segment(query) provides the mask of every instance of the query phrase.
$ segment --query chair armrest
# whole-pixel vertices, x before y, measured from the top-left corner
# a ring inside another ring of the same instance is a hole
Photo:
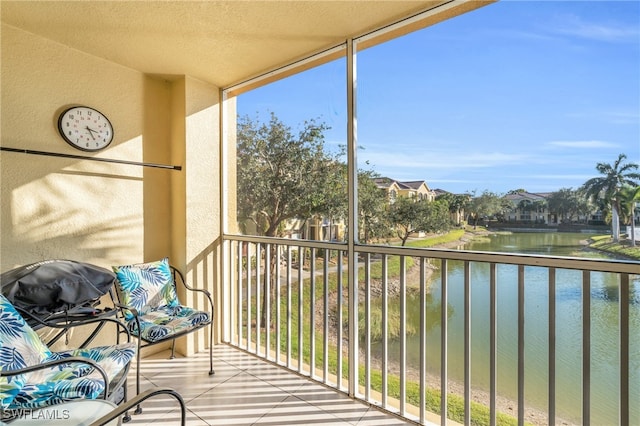
[[[111,412],[105,415],[92,423],[90,426],[100,426],[106,424],[122,415],[126,412],[149,398],[159,395],[165,394],[171,396],[177,400],[180,406],[181,412],[181,425],[184,426],[186,423],[186,407],[183,399],[179,393],[172,389],[168,388],[159,388],[155,389],[150,389],[137,395],[137,396],[120,405]]]
[[[90,358],[78,357],[69,357],[67,358],[54,360],[35,365],[25,367],[20,369],[12,370],[4,370],[0,372],[0,376],[15,376],[53,367],[57,365],[80,363],[81,364],[88,364],[98,371],[105,383],[105,388],[102,399],[107,399],[109,392],[109,379],[107,374],[99,364]]]
[[[111,318],[117,315],[116,309],[105,309],[92,313],[84,314],[79,312],[68,314],[62,313],[54,315],[44,319],[32,316],[29,317],[38,322],[40,327],[48,327],[54,329],[62,329],[54,338],[47,342],[48,346],[54,343],[70,329],[76,327],[91,325],[96,325],[95,329],[83,343],[79,347],[83,348],[93,341],[93,340],[107,323],[112,323],[116,325],[117,335],[123,332],[127,334],[127,342],[131,341],[131,336],[129,331],[125,325],[116,318]],[[116,342],[119,343],[119,336]]]
[[[114,300],[114,307],[115,307],[122,310],[126,310],[130,312],[134,317],[138,317],[139,315],[139,313],[137,309],[133,307],[126,305],[120,303]]]
[[[177,281],[176,276],[180,278],[179,280],[184,288],[190,291],[203,293],[209,301],[211,306],[212,312],[214,307],[213,300],[209,291],[205,289],[199,289],[188,285],[182,273],[175,267],[171,266],[171,269],[173,273],[174,279],[174,283]]]
[[[180,279],[181,284],[188,290],[191,291],[197,292],[201,292],[207,295],[208,296],[210,296],[210,292],[208,290],[204,289],[199,289],[188,285],[185,279],[183,274],[176,268],[172,266],[170,267],[173,273],[174,277],[174,282],[178,280],[175,279],[177,275]]]

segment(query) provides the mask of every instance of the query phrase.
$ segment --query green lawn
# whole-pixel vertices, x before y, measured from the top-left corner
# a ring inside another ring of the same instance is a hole
[[[463,229],[458,229],[450,231],[446,234],[417,240],[412,240],[407,242],[406,247],[419,248],[427,248],[432,247],[443,244],[460,240],[464,235],[466,231]]]
[[[610,253],[627,257],[631,259],[638,260],[640,261],[640,242],[636,242],[637,247],[632,247],[629,240],[625,240],[621,239],[618,243],[614,243],[610,235],[601,235],[599,236],[593,236],[590,238],[591,242],[589,246],[592,248]]]
[[[300,316],[298,315],[299,287],[294,283],[288,298],[284,286],[281,291],[280,302],[281,315],[280,322],[280,341],[275,343],[275,333],[272,329],[271,350],[275,350],[278,343],[282,354],[287,354],[287,341],[290,341],[291,359],[298,359],[300,336],[299,332]],[[306,310],[302,316],[302,356],[304,363],[310,365],[311,353],[311,322],[309,308],[311,301],[311,281],[308,277],[302,287],[302,302]],[[448,418],[458,422],[464,422],[464,399],[451,393],[448,397]],[[446,235],[436,237],[432,240],[428,239],[412,242],[412,247],[427,247],[459,239],[464,235],[464,230],[456,230]],[[489,425],[489,408],[480,404],[472,403],[471,413],[473,425]],[[322,326],[315,329],[315,368],[322,368],[324,362],[323,355],[323,347],[325,339]],[[426,410],[440,414],[440,389],[426,389],[425,394]],[[420,402],[420,391],[418,382],[407,381],[406,386],[407,402],[417,407]],[[337,348],[335,344],[328,344],[327,362],[329,374],[337,375],[338,363]],[[387,397],[400,398],[400,378],[395,375],[388,375]],[[398,256],[389,256],[387,268],[389,278],[398,277],[400,273],[400,261]],[[382,374],[378,371],[371,371],[371,390],[382,393]],[[315,304],[324,301],[324,281],[316,277],[314,299]],[[327,289],[330,294],[336,292],[338,285],[338,273],[330,273],[327,282]],[[498,413],[498,425],[515,425],[518,421],[511,416]],[[373,280],[381,277],[381,264],[377,262],[371,265],[371,274]],[[348,358],[342,357],[341,373],[343,378],[348,378]],[[365,385],[365,367],[361,365],[358,373],[360,385]],[[289,302],[291,304],[290,327],[290,336],[288,336],[287,317],[286,313]],[[343,329],[348,323],[348,314],[345,303],[343,310]],[[256,302],[254,295],[251,301],[252,318],[255,318]],[[265,331],[262,327],[260,337],[263,348],[266,343]],[[390,315],[390,321],[399,322],[399,315]],[[275,310],[272,309],[271,325],[275,326]],[[407,268],[413,264],[413,258],[406,258]],[[255,341],[257,336],[254,324],[251,339]],[[344,271],[342,282],[346,288],[347,275]],[[359,270],[359,279],[364,279],[364,271]],[[399,324],[389,324],[390,328],[399,328]],[[372,327],[379,327],[379,323],[371,323]],[[372,330],[372,335],[380,332]]]

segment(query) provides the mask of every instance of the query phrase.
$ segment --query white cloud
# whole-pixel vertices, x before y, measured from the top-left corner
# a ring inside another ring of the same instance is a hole
[[[547,145],[551,146],[571,148],[584,148],[591,149],[606,148],[610,148],[617,147],[617,144],[605,141],[592,140],[590,141],[552,141],[547,143]]]
[[[637,42],[640,32],[637,26],[626,25],[620,22],[612,23],[592,23],[583,21],[579,16],[568,16],[566,15],[557,20],[558,24],[551,30],[558,34],[605,42]]]
[[[532,175],[519,176],[519,178],[529,179],[544,180],[552,180],[556,181],[561,180],[575,180],[583,182],[593,177],[593,175],[581,174],[534,174]]]
[[[594,120],[612,124],[623,124],[621,125],[631,124],[636,125],[640,119],[640,112],[636,111],[595,111],[591,112],[584,112],[567,114],[568,117],[575,118]]]
[[[400,167],[405,168],[423,168],[427,167],[432,170],[437,169],[476,169],[498,167],[502,165],[509,165],[527,163],[531,158],[525,154],[513,154],[497,152],[485,153],[468,153],[461,151],[448,152],[418,151],[414,149],[412,152],[404,153],[393,152],[392,150],[380,152],[374,152],[358,153],[359,162],[368,161],[373,167],[382,166],[386,168]]]

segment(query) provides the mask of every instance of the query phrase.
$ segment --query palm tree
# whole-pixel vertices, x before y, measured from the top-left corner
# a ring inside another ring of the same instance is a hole
[[[619,242],[619,218],[620,206],[619,191],[625,185],[636,186],[640,178],[640,173],[634,172],[638,168],[638,164],[623,162],[627,158],[625,154],[619,154],[618,158],[613,164],[599,163],[596,166],[596,170],[602,174],[603,176],[593,178],[584,183],[583,187],[588,198],[592,199],[595,201],[601,199],[610,204],[612,211],[612,235],[615,242]]]
[[[640,186],[624,186],[619,193],[619,198],[621,203],[621,207],[627,209],[630,217],[631,225],[631,246],[635,246],[635,206],[637,202],[640,202]]]
[[[449,211],[455,219],[455,225],[460,225],[461,220],[464,216],[464,211],[469,204],[470,200],[470,196],[467,194],[455,194],[446,192],[442,194],[437,196],[435,200],[444,200],[448,205]]]

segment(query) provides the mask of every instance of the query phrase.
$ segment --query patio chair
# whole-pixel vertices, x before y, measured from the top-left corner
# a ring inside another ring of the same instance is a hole
[[[128,370],[137,348],[134,342],[53,352],[41,339],[4,295],[0,295],[0,405],[3,417],[11,418],[26,410],[33,410],[77,399],[109,399],[115,402],[126,400],[126,382]],[[96,317],[84,323],[90,323],[102,320]]]
[[[175,358],[175,339],[208,326],[210,341],[209,354],[210,366],[209,375],[213,375],[213,332],[212,321],[214,313],[214,307],[211,295],[207,290],[193,288],[187,284],[182,273],[170,264],[167,257],[158,261],[113,267],[117,279],[111,294],[115,306],[119,309],[131,335],[138,338],[138,345],[136,373],[136,390],[140,394],[140,354],[142,348],[171,341],[171,358]],[[180,303],[177,294],[177,282],[188,291],[202,293],[209,302],[210,311],[197,310]]]

